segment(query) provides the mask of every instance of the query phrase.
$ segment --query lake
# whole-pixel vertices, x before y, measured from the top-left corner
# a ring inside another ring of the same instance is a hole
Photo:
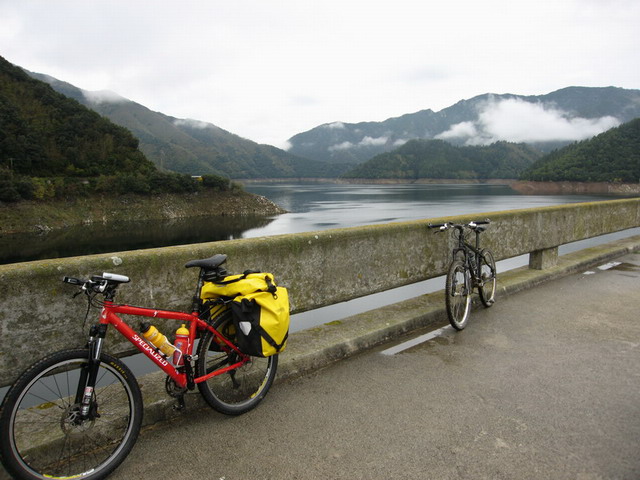
[[[244,232],[242,237],[251,237],[300,232],[430,218],[480,212],[487,212],[620,198],[612,195],[523,195],[504,185],[360,185],[310,184],[250,184],[245,187],[248,191],[264,196],[290,212],[279,216],[268,224]]]
[[[126,223],[106,226],[101,224],[85,225],[37,234],[0,235],[0,263],[12,263],[25,261],[175,245],[254,237],[374,224],[480,212],[486,212],[619,198],[611,195],[526,195],[520,194],[503,185],[370,185],[292,184],[248,184],[246,190],[266,197],[290,212],[276,217],[202,217],[161,222],[148,222]]]

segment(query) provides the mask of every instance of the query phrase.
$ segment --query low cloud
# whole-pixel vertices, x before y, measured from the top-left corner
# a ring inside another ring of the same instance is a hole
[[[481,106],[477,121],[462,122],[454,125],[448,130],[436,136],[437,139],[462,141],[466,145],[485,145],[499,141],[522,142],[532,143],[554,141],[576,141],[589,138],[621,124],[617,118],[610,116],[591,119],[571,116],[570,114],[551,105],[539,103],[532,103],[519,99],[507,99],[496,101],[490,101]]]
[[[89,102],[94,104],[111,103],[119,103],[126,102],[127,99],[114,92],[107,90],[95,91],[91,91],[83,90],[82,92],[84,96]]]
[[[176,119],[173,123],[177,126],[183,126],[198,129],[205,129],[212,126],[212,124],[205,122],[197,120],[189,119]]]
[[[384,145],[388,142],[389,138],[385,136],[375,137],[365,136],[358,143],[354,143],[349,141],[345,141],[335,145],[328,147],[329,152],[345,150],[353,148],[365,147],[372,146],[379,146]]]
[[[388,137],[383,137],[385,136],[373,138],[369,136],[365,136],[359,143],[358,146],[378,146],[386,144],[388,140]]]
[[[329,147],[328,149],[330,152],[337,151],[346,150],[354,147],[355,145],[351,142],[347,141],[345,141],[338,144]]]
[[[344,123],[339,121],[324,125],[326,127],[324,128],[333,129],[344,129],[345,127]]]
[[[466,121],[453,125],[449,130],[438,135],[435,138],[446,140],[450,139],[467,138],[472,138],[477,136],[478,132],[475,125],[475,122],[470,121]]]

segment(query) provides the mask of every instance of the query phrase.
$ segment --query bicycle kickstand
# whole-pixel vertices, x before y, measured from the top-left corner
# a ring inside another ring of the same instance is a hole
[[[172,407],[174,411],[182,411],[186,409],[186,404],[184,398],[184,394],[182,394],[177,396],[177,403],[172,406],[174,407]]]

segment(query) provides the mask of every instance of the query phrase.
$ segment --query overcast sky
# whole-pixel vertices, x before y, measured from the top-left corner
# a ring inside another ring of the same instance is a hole
[[[429,108],[438,111],[459,101],[484,93],[544,94],[568,86],[640,88],[640,53],[639,48],[640,0],[367,0],[233,0],[224,2],[213,0],[0,0],[0,55],[15,64],[35,72],[47,74],[87,90],[109,90],[168,115],[205,121],[257,142],[283,147],[289,137],[324,123],[378,121]]]

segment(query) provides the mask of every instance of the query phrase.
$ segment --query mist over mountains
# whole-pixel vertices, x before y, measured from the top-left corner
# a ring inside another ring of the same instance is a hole
[[[47,82],[58,92],[72,98],[131,131],[140,140],[140,150],[160,168],[193,175],[214,174],[246,179],[275,178],[334,178],[378,155],[394,151],[413,140],[442,140],[454,146],[487,146],[499,142],[522,143],[542,152],[548,152],[577,141],[585,140],[640,116],[640,91],[611,87],[568,87],[544,95],[534,96],[489,93],[459,102],[438,112],[427,109],[378,122],[345,123],[337,121],[319,126],[291,137],[287,151],[268,145],[261,145],[206,122],[177,118],[157,112],[112,92],[89,92],[46,75],[28,72],[34,78]]]
[[[290,153],[312,159],[335,163],[359,164],[379,154],[393,150],[413,139],[442,139],[454,145],[465,146],[488,145],[498,141],[526,143],[544,152],[550,151],[576,141],[584,140],[640,116],[640,90],[631,90],[612,87],[597,88],[583,87],[569,87],[545,95],[533,96],[486,94],[462,101],[440,111],[424,110],[379,122],[364,122],[352,124],[340,122],[328,123],[294,136],[290,140]]]
[[[139,149],[160,168],[193,175],[215,174],[236,178],[279,178],[332,177],[344,172],[346,168],[338,169],[326,163],[301,158],[270,145],[262,145],[234,134],[207,122],[188,119],[181,119],[153,111],[142,105],[109,91],[89,92],[50,76],[26,71],[31,77],[47,83],[55,90],[106,117],[114,123],[130,130],[139,140]]]

